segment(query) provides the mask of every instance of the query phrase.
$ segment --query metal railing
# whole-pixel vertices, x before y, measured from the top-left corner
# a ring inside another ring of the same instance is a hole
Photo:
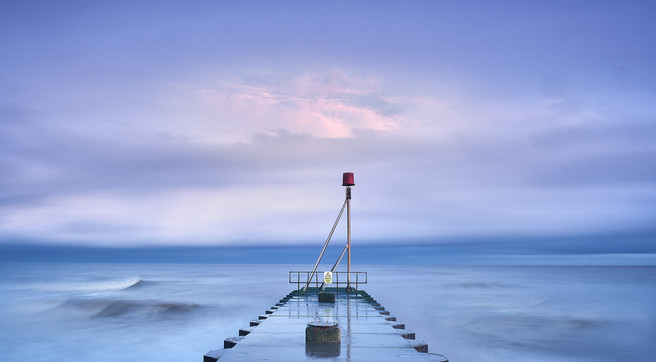
[[[316,289],[317,294],[330,285],[336,287],[336,293],[339,294],[340,285],[354,287],[356,295],[360,285],[367,284],[367,272],[363,272],[353,271],[349,272],[339,271],[332,272],[332,283],[328,284],[324,284],[324,273],[320,272],[316,273],[311,271],[289,271],[289,284],[297,284],[297,290],[299,294],[302,289],[304,289],[304,293],[307,293],[305,286],[314,285]]]

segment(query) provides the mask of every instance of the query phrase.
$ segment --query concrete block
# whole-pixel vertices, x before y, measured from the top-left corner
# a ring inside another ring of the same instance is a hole
[[[341,343],[341,332],[337,323],[335,322],[322,322],[316,321],[307,324],[306,329],[306,343],[318,343],[322,344],[327,343]]]
[[[414,341],[410,341],[411,346],[416,350],[421,353],[428,353],[428,344],[422,341],[416,341],[412,340]]]
[[[203,357],[203,362],[217,362],[217,360],[224,354],[222,353],[226,350],[214,350],[207,352]]]
[[[224,340],[224,349],[227,349],[232,348],[240,341],[244,338],[243,336],[241,337],[231,337]]]
[[[334,303],[335,301],[335,293],[320,293],[318,297],[319,302],[325,302]]]
[[[414,340],[415,338],[415,332],[413,331],[402,329],[400,329],[395,331],[400,334],[403,338],[408,339]]]
[[[253,331],[253,330],[252,326],[251,328],[241,328],[239,331],[239,336],[245,336],[249,334]]]

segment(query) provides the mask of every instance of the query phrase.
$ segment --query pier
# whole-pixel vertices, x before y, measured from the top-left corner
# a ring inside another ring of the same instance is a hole
[[[246,327],[239,330],[239,335],[224,340],[224,349],[210,351],[204,357],[203,362],[264,361],[314,361],[318,360],[341,361],[429,361],[449,362],[444,356],[428,352],[428,344],[415,339],[415,333],[409,330],[364,290],[359,290],[348,293],[345,288],[326,288],[321,294],[316,287],[310,287],[304,292],[296,288]],[[341,334],[341,343],[306,343],[306,329],[308,324],[319,321],[326,323],[334,323],[339,327]],[[334,302],[320,302],[319,297],[323,294],[335,295]]]
[[[203,357],[204,362],[265,361],[314,361],[322,359],[333,361],[426,361],[449,362],[443,355],[429,352],[427,344],[415,339],[415,333],[409,330],[393,316],[370,295],[359,287],[368,283],[368,276],[366,272],[351,271],[351,187],[355,185],[353,173],[348,172],[343,174],[342,186],[346,186],[346,198],[312,271],[289,271],[289,283],[297,287],[246,327],[239,330],[239,335],[224,340],[224,348],[208,352]],[[347,243],[331,269],[322,273],[317,270],[345,208],[347,212]],[[347,257],[347,271],[336,271],[345,253]]]

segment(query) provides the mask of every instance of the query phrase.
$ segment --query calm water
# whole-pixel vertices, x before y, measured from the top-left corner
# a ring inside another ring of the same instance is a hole
[[[308,266],[259,265],[50,264],[9,263],[0,265],[0,361],[201,361],[204,352],[221,347],[223,339],[231,337],[293,288],[287,282],[288,270],[306,270]],[[369,284],[365,289],[430,347],[429,351],[442,353],[454,361],[652,361],[656,349],[656,267],[457,267],[369,266],[356,269],[369,271]]]

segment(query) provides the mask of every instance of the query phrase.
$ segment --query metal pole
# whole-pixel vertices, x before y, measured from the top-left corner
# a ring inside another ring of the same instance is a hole
[[[350,210],[351,190],[350,186],[347,186],[346,191],[347,215],[347,242],[348,254],[347,277],[347,286],[346,291],[349,292],[351,291],[350,281],[351,281],[350,269],[351,267],[351,223]]]
[[[347,250],[347,246],[345,246],[340,256],[331,269],[331,273],[335,273],[336,270],[343,257]],[[320,291],[323,291],[326,287],[327,285],[324,283],[323,282],[320,288]],[[339,289],[339,283],[337,283],[337,289]],[[338,275],[337,276],[340,274],[338,273],[334,275]],[[338,277],[337,278],[338,281]]]
[[[331,272],[335,272],[338,266],[347,250],[347,246],[345,246],[345,247],[340,255],[340,256],[333,266],[331,270]]]
[[[313,277],[320,262],[328,245],[335,230],[343,213],[344,209],[348,204],[348,199],[347,199],[342,207],[338,216],[328,237],[322,250],[318,259],[304,288],[303,287],[303,292],[306,292],[308,287],[311,282],[312,277]]]

